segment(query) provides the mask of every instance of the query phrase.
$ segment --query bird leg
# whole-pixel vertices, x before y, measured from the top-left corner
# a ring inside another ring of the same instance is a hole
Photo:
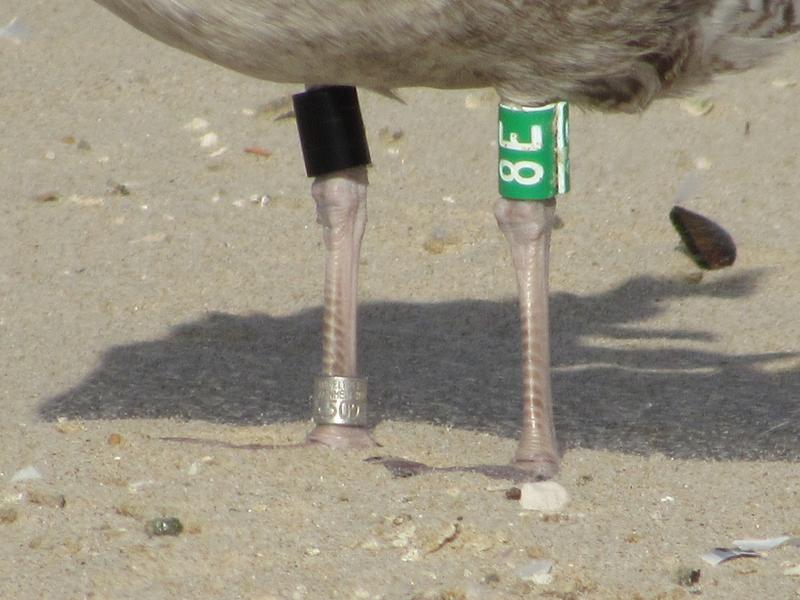
[[[316,203],[318,223],[322,225],[326,253],[325,270],[322,363],[322,377],[318,380],[315,394],[319,393],[321,380],[323,388],[330,382],[342,392],[342,386],[358,385],[357,360],[357,277],[361,243],[367,219],[366,202],[368,180],[365,166],[359,166],[316,177],[312,186],[312,195]],[[318,422],[309,435],[307,440],[335,447],[361,447],[375,445],[364,426]]]
[[[514,460],[517,465],[530,471],[538,479],[550,479],[558,470],[558,456],[553,418],[550,375],[548,296],[549,242],[555,210],[555,200],[525,202],[500,198],[496,205],[495,214],[499,226],[509,243],[518,285],[522,344],[522,430]]]
[[[311,443],[318,443],[337,448],[375,446],[366,429],[366,380],[357,376],[357,275],[361,243],[366,223],[366,193],[368,184],[366,166],[370,164],[370,156],[356,89],[351,86],[312,86],[292,97],[307,175],[315,177],[311,190],[317,206],[317,221],[322,225],[326,252],[323,329],[322,374],[314,381],[313,416],[316,425],[306,439]]]

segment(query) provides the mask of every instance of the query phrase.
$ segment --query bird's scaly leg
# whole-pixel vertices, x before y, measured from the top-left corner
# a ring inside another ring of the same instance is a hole
[[[522,342],[522,373],[523,379],[522,430],[514,461],[520,466],[530,470],[536,478],[545,479],[554,476],[558,469],[558,456],[553,418],[550,375],[548,293],[549,243],[555,209],[555,199],[544,202],[523,202],[501,198],[495,206],[495,215],[499,226],[509,243],[518,284]]]
[[[365,165],[316,177],[312,186],[312,192],[317,208],[317,221],[323,226],[323,237],[326,251],[324,301],[322,365],[322,376],[358,378],[357,359],[357,277],[361,243],[367,219],[366,202],[368,179]],[[375,445],[365,427],[349,425],[318,424],[308,436],[309,441],[321,443],[333,447],[359,447]]]

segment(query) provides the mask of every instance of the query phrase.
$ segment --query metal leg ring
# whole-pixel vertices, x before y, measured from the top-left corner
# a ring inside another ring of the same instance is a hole
[[[313,397],[313,419],[316,425],[333,425],[366,426],[367,422],[367,380],[363,378],[332,376],[319,376],[315,378]]]

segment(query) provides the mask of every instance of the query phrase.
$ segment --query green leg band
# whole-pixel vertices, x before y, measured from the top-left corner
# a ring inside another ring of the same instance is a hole
[[[526,201],[545,200],[569,191],[568,114],[568,104],[563,101],[539,107],[529,107],[500,103],[499,108],[498,140],[499,158],[498,169],[500,195],[505,199]]]

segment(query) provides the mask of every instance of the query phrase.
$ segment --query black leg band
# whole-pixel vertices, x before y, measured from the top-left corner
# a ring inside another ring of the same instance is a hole
[[[350,86],[326,86],[311,89],[293,96],[293,102],[306,169],[308,176],[318,176],[358,166],[368,165],[371,161],[356,90]]]

